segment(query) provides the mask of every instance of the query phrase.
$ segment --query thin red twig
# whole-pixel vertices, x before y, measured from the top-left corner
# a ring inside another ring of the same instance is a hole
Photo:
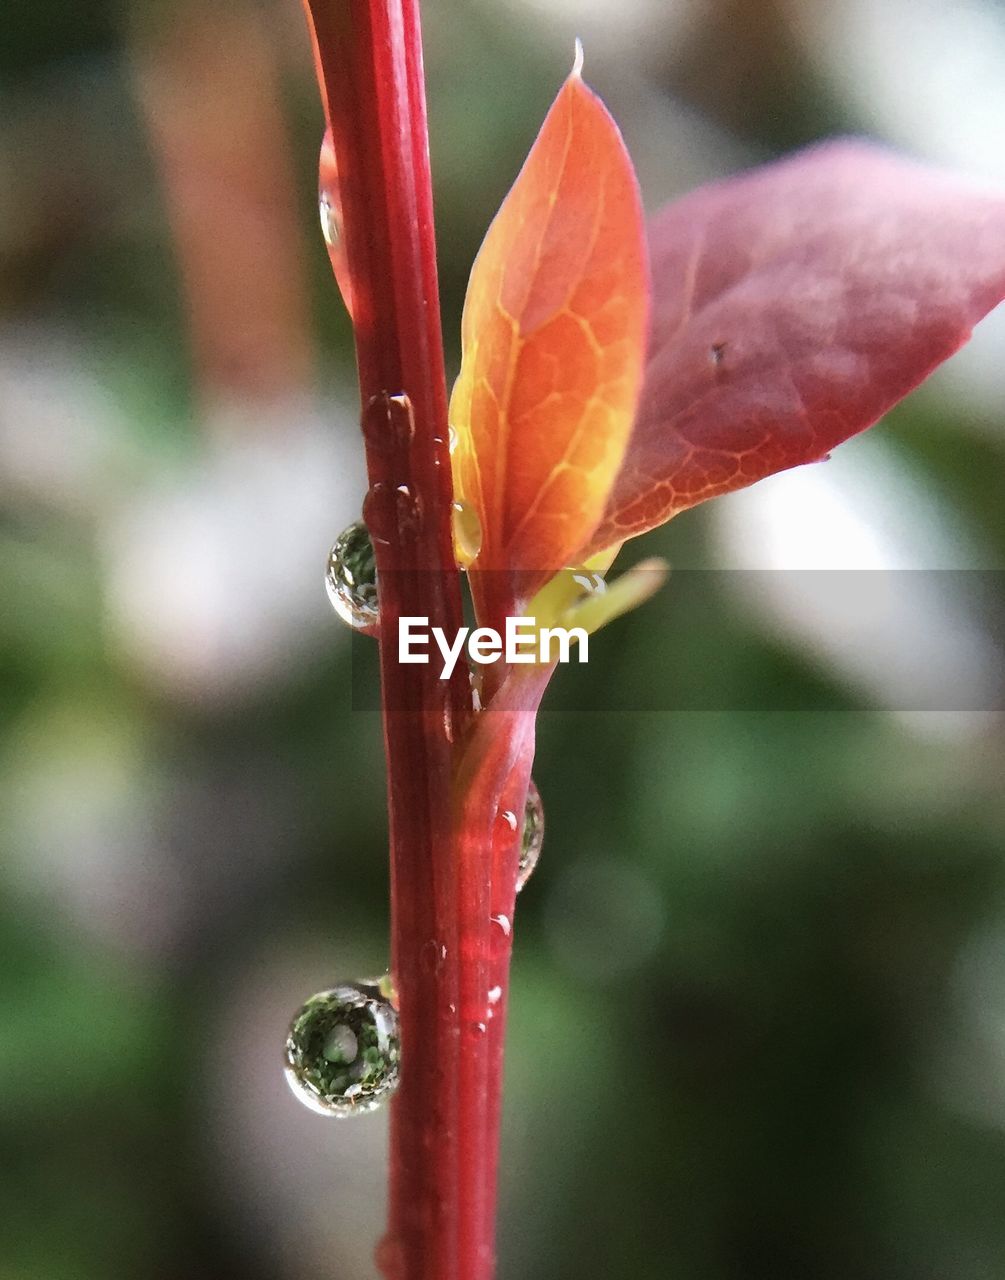
[[[369,485],[363,513],[375,543],[380,589],[381,662],[392,864],[392,958],[402,1038],[400,1086],[393,1105],[389,1229],[379,1254],[382,1268],[394,1280],[487,1280],[493,1269],[494,1208],[502,1039],[487,1031],[487,992],[508,966],[509,937],[501,955],[493,953],[492,866],[495,818],[516,761],[506,735],[522,738],[525,716],[503,717],[493,750],[476,734],[477,752],[467,750],[471,712],[466,669],[460,666],[452,682],[441,682],[435,665],[401,666],[394,645],[400,615],[422,616],[452,636],[462,623],[459,583],[450,535],[451,488],[420,38],[416,0],[307,0],[327,118],[332,130],[342,206],[342,229],[351,281]],[[455,785],[455,771],[462,752],[475,768]]]

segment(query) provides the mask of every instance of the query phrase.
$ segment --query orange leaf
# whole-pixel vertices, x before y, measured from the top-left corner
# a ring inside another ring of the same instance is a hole
[[[492,224],[473,267],[464,308],[462,366],[451,400],[450,420],[456,435],[453,464],[456,495],[475,509],[482,525],[481,550],[470,575],[476,607],[481,620],[517,610],[554,572],[575,563],[601,517],[629,437],[641,384],[647,335],[649,291],[644,221],[635,172],[618,130],[603,104],[583,83],[576,68],[560,91],[519,175]]]

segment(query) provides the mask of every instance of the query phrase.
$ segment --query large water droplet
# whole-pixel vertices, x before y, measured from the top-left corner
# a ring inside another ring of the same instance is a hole
[[[293,1018],[285,1047],[286,1079],[295,1095],[311,1109],[326,1116],[343,1117],[371,1112],[393,1093],[398,1079],[399,1045],[397,1016],[391,1004],[383,998],[379,986],[368,984],[345,984],[312,996]]]
[[[537,865],[543,844],[544,832],[544,811],[539,791],[535,783],[531,779],[525,808],[516,886],[517,892],[521,891]]]
[[[469,504],[463,501],[454,501],[452,505],[452,528],[455,559],[463,569],[468,569],[480,553],[482,542],[482,527],[477,511]]]
[[[378,624],[377,576],[373,544],[366,526],[360,522],[355,522],[344,531],[336,541],[329,555],[325,583],[330,602],[340,617],[355,629],[372,628]]]

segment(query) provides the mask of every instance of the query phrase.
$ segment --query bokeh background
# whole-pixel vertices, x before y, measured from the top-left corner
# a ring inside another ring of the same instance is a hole
[[[280,1046],[290,1012],[314,989],[384,968],[388,919],[383,777],[377,717],[352,707],[349,638],[327,605],[321,579],[329,543],[358,512],[363,484],[350,337],[319,235],[315,184],[320,119],[301,14],[293,0],[148,0],[125,7],[41,0],[7,9],[0,58],[0,1273],[4,1280],[370,1280],[383,1213],[384,1117],[328,1124],[297,1105],[280,1078]],[[680,569],[772,570],[706,576],[713,611],[671,581],[662,599],[593,641],[589,700],[543,713],[536,776],[548,811],[544,857],[519,907],[508,1071],[500,1268],[501,1280],[998,1280],[1005,1272],[1005,802],[993,585],[1004,561],[1005,317],[999,313],[932,383],[826,465],[796,471],[682,517],[645,543]],[[651,207],[699,182],[835,132],[862,132],[982,177],[1005,181],[1005,11],[988,0],[428,0],[426,38],[446,339],[454,368],[463,284],[480,239],[583,37],[588,75],[623,126]],[[896,612],[873,630],[870,611],[804,585],[832,569],[897,571]]]

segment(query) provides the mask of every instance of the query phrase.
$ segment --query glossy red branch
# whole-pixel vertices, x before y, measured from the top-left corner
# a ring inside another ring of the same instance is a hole
[[[399,615],[423,616],[452,635],[462,623],[460,592],[450,533],[451,486],[418,10],[415,0],[308,0],[319,74],[339,175],[343,237],[351,282],[369,486],[363,512],[375,544],[380,587],[381,668],[391,836],[392,968],[398,992],[401,1034],[401,1079],[392,1114],[389,1231],[379,1255],[382,1269],[395,1280],[472,1280],[476,1273],[459,1251],[462,1181],[472,1173],[459,1165],[460,920],[452,782],[454,751],[470,701],[464,668],[452,682],[440,681],[436,665],[399,665],[395,643]]]

